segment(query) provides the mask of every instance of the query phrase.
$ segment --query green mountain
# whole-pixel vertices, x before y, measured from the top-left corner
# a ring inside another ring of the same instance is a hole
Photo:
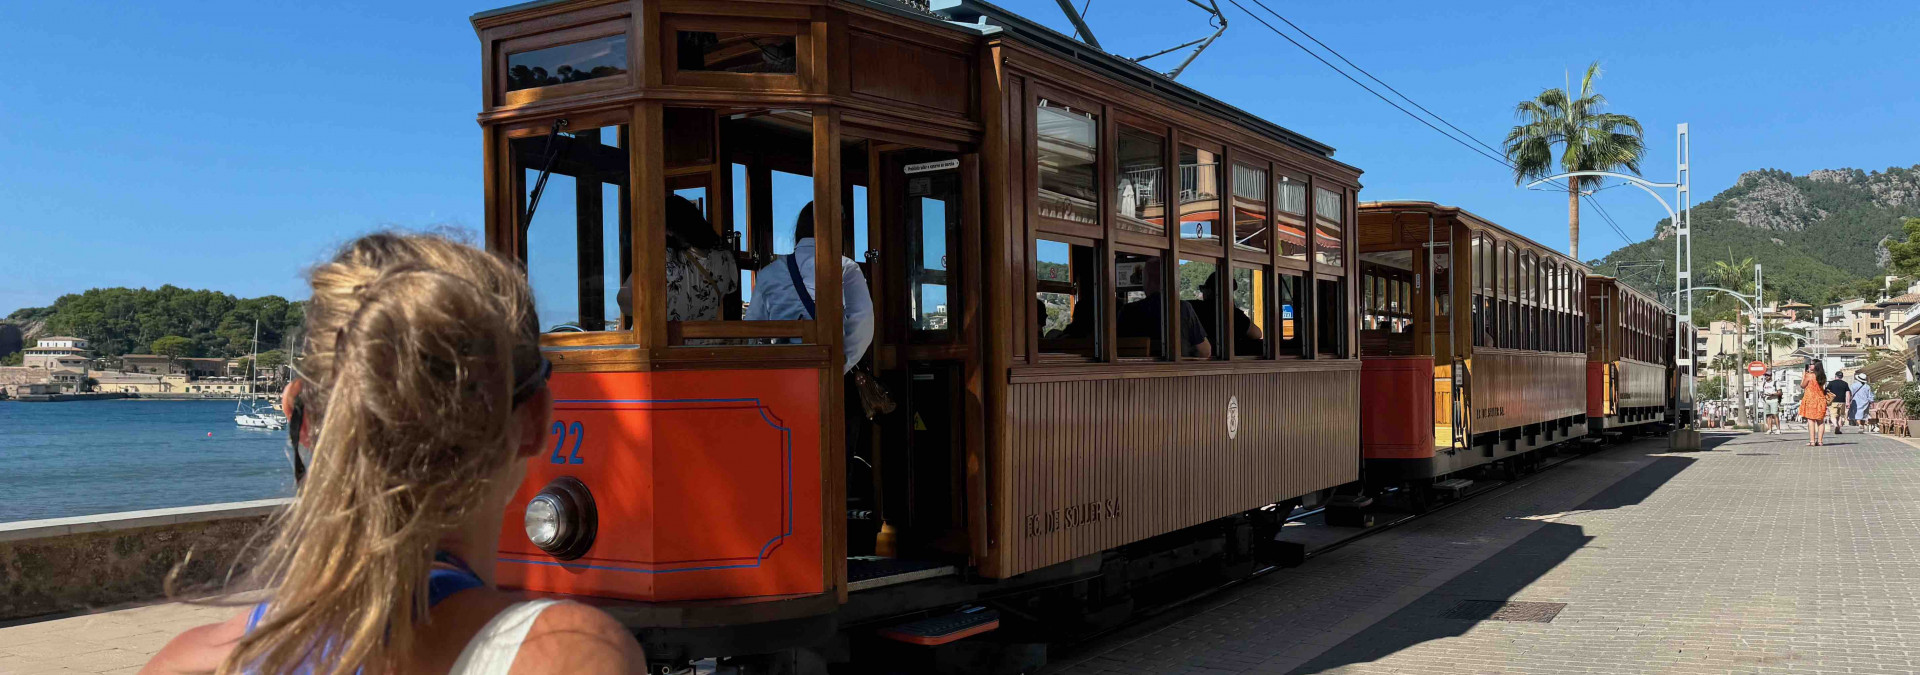
[[[272,295],[255,298],[239,298],[217,291],[184,289],[169,285],[157,289],[101,288],[60,296],[52,306],[20,309],[0,320],[20,327],[28,347],[40,336],[63,335],[87,338],[96,354],[108,356],[147,352],[155,341],[175,335],[191,342],[183,356],[238,357],[250,353],[257,320],[261,351],[281,347],[303,321],[303,303]]]
[[[1768,299],[1792,299],[1818,305],[1838,299],[1878,293],[1889,258],[1885,243],[1904,239],[1901,219],[1920,215],[1920,165],[1872,172],[1857,169],[1817,170],[1800,177],[1773,168],[1743,173],[1734,186],[1693,208],[1693,268],[1697,286],[1717,284],[1707,273],[1714,261],[1752,259],[1762,265]],[[1592,263],[1599,274],[1620,275],[1622,262],[1665,261],[1664,269],[1628,264],[1624,278],[1637,287],[1659,293],[1672,293],[1674,244],[1670,220],[1661,219],[1654,237],[1619,249]],[[1731,313],[1730,303],[1713,303],[1715,310]]]

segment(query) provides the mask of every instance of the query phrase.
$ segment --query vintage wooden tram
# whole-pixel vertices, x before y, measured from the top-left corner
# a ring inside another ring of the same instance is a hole
[[[630,625],[664,670],[707,655],[797,663],[831,656],[848,638],[966,607],[1029,623],[1125,612],[1130,588],[1187,565],[1249,570],[1292,502],[1359,479],[1362,365],[1355,347],[1357,169],[1332,159],[1332,149],[990,5],[966,0],[930,7],[907,0],[544,0],[475,15],[483,56],[488,246],[524,261],[534,288],[557,400],[552,455],[536,459],[505,524],[498,569],[505,586],[591,598]],[[874,344],[862,357],[901,402],[846,445],[842,277],[831,263],[815,269],[813,320],[742,321],[757,275],[784,274],[775,257],[793,251],[795,218],[810,201],[817,259],[854,258],[871,289]],[[668,198],[687,198],[730,243],[740,274],[711,320],[670,321],[665,308]],[[908,641],[934,642],[988,626],[961,616],[968,631],[904,631]],[[1548,419],[1510,425],[1538,436]],[[1475,431],[1508,442],[1498,426]]]
[[[1592,275],[1586,279],[1585,294],[1589,313],[1597,319],[1593,324],[1586,374],[1587,423],[1592,434],[1636,432],[1671,423],[1681,407],[1681,381],[1676,377],[1673,312],[1648,294],[1611,277]]]
[[[1465,210],[1426,202],[1397,201],[1362,203],[1359,222],[1361,305],[1359,330],[1363,356],[1362,397],[1369,409],[1383,412],[1363,420],[1362,443],[1369,483],[1407,486],[1419,496],[1432,480],[1489,463],[1519,468],[1538,460],[1533,451],[1587,433],[1585,379],[1587,310],[1580,297],[1589,268]]]

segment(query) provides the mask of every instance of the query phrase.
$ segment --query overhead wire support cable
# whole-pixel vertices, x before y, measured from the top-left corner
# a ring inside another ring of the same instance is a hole
[[[1378,92],[1246,8],[1236,0],[1227,1],[1278,35],[1358,86],[1436,132],[1476,153],[1493,160],[1510,169],[1515,168],[1503,155],[1503,151],[1490,145],[1448,121],[1369,72],[1259,0],[1249,0],[1300,33],[1355,70],[1381,85],[1413,106],[1481,147],[1498,154],[1489,154],[1468,144],[1452,134],[1439,128]],[[1582,192],[1581,196],[1600,213],[1613,231],[1626,243],[1634,242],[1592,197],[1592,193],[1618,185]]]

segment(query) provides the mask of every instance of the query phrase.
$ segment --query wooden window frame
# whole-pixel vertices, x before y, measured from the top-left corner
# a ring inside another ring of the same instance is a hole
[[[486,63],[487,101],[492,109],[507,109],[548,101],[607,91],[638,87],[644,58],[636,20],[627,5],[608,5],[568,13],[538,21],[483,30],[483,37],[492,39]],[[627,66],[625,75],[506,92],[507,59],[509,55],[609,36],[623,33],[627,35]]]
[[[1269,192],[1274,233],[1271,250],[1273,263],[1276,267],[1293,269],[1305,274],[1310,273],[1313,266],[1313,189],[1315,181],[1310,173],[1292,168],[1275,161],[1270,179],[1271,183]],[[1291,183],[1301,185],[1304,192],[1303,207],[1304,213],[1283,215],[1278,204],[1279,185],[1283,176]],[[1301,260],[1282,256],[1278,230],[1283,221],[1301,227],[1304,255]]]
[[[1111,154],[1108,149],[1097,145],[1094,149],[1095,188],[1096,202],[1094,206],[1095,223],[1087,224],[1042,215],[1039,194],[1041,190],[1039,163],[1037,120],[1040,100],[1064,103],[1067,107],[1094,115],[1096,144],[1104,145],[1109,139],[1108,107],[1101,102],[1057,89],[1041,82],[1030,80],[1027,84],[1024,117],[1025,169],[1028,177],[1027,198],[1027,214],[1033,234],[1045,233],[1101,240],[1105,240],[1111,214],[1105,213],[1113,186],[1100,185],[1101,177],[1109,174],[1104,158]]]
[[[1039,291],[1038,268],[1038,243],[1043,240],[1093,248],[1097,259],[1102,260],[1101,282],[1107,286],[1098,296],[1098,305],[1095,310],[1100,311],[1100,324],[1096,329],[1095,342],[1097,354],[1089,356],[1041,351],[1040,329],[1043,322],[1032,302],[1025,302],[1023,311],[1031,314],[1027,324],[1027,338],[1036,364],[1085,364],[1111,361],[1113,357],[1112,341],[1118,337],[1114,330],[1114,314],[1119,306],[1114,302],[1113,273],[1113,255],[1101,240],[1049,233],[1037,233],[1028,238],[1027,266],[1025,278],[1026,298],[1037,299]]]
[[[1118,140],[1121,127],[1125,127],[1157,138],[1160,142],[1160,166],[1162,173],[1161,197],[1163,202],[1162,234],[1156,235],[1119,229],[1117,225],[1118,214],[1103,211],[1102,217],[1114,221],[1114,226],[1106,229],[1112,231],[1112,241],[1138,246],[1170,248],[1169,238],[1178,235],[1175,221],[1175,205],[1167,201],[1168,186],[1177,178],[1165,176],[1173,151],[1173,129],[1171,125],[1137,115],[1123,109],[1107,107],[1109,124],[1105,125],[1103,140],[1110,141],[1112,150],[1107,161],[1101,162],[1102,170],[1112,172],[1103,189],[1107,191],[1112,208],[1117,208],[1119,167]]]
[[[736,91],[776,92],[781,91],[811,91],[815,89],[817,68],[812,22],[801,19],[753,16],[727,16],[687,13],[661,13],[658,22],[659,65],[662,82],[671,85],[706,87]],[[739,73],[712,71],[681,71],[678,67],[678,33],[682,30],[767,33],[793,36],[795,40],[795,73]]]
[[[1277,347],[1272,330],[1277,328],[1277,280],[1274,276],[1275,270],[1268,264],[1233,261],[1228,264],[1227,287],[1228,308],[1234,308],[1231,302],[1233,295],[1231,290],[1234,270],[1247,270],[1266,287],[1266,292],[1262,294],[1264,301],[1257,307],[1249,307],[1250,318],[1257,318],[1252,312],[1258,312],[1265,317],[1262,342],[1262,354],[1255,356],[1239,356],[1234,346],[1230,344],[1227,351],[1227,360],[1244,361],[1274,361]],[[1232,315],[1226,317],[1227,333],[1232,334]],[[1230,335],[1236,342],[1238,335]]]
[[[1229,146],[1227,156],[1227,175],[1229,186],[1225,200],[1227,216],[1228,240],[1237,239],[1238,212],[1234,202],[1237,184],[1232,173],[1242,166],[1263,173],[1262,184],[1264,221],[1268,236],[1267,247],[1264,251],[1242,250],[1232,244],[1226,245],[1233,260],[1251,263],[1271,263],[1277,251],[1277,239],[1274,186],[1275,180],[1274,163],[1260,155]]]
[[[1228,249],[1225,242],[1226,236],[1221,230],[1227,219],[1223,217],[1223,208],[1230,200],[1217,192],[1214,197],[1215,207],[1215,239],[1210,242],[1198,239],[1190,240],[1182,238],[1178,225],[1180,221],[1177,201],[1170,202],[1170,223],[1169,232],[1182,254],[1191,253],[1197,256],[1212,258],[1224,258]],[[1175,126],[1170,162],[1174,165],[1173,181],[1177,183],[1180,179],[1180,155],[1182,148],[1193,147],[1196,151],[1214,152],[1217,167],[1226,167],[1229,161],[1225,144]],[[1220,181],[1221,172],[1216,168],[1216,183]],[[1174,190],[1170,196],[1177,197],[1178,191]]]
[[[1179,313],[1173,303],[1178,301],[1176,267],[1168,267],[1166,263],[1178,261],[1175,251],[1151,247],[1109,242],[1106,248],[1106,263],[1109,285],[1108,296],[1113,299],[1104,301],[1109,308],[1105,322],[1107,334],[1113,337],[1108,341],[1112,346],[1109,361],[1115,363],[1179,363],[1182,359],[1178,353]],[[1117,255],[1122,254],[1157,256],[1162,264],[1160,295],[1163,303],[1161,332],[1162,354],[1149,357],[1124,357],[1118,354],[1118,336],[1117,323],[1119,309],[1117,281],[1114,276]]]

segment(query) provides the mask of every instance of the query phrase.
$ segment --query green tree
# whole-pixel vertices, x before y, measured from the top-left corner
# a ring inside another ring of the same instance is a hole
[[[1511,130],[1504,142],[1506,158],[1512,164],[1517,184],[1539,179],[1555,173],[1554,148],[1560,147],[1559,169],[1564,172],[1581,171],[1612,171],[1623,168],[1636,174],[1645,149],[1641,124],[1631,116],[1600,112],[1606,105],[1605,97],[1595,92],[1593,85],[1600,73],[1599,62],[1595,61],[1586,69],[1577,98],[1566,89],[1547,88],[1535,97],[1518,103],[1514,112],[1522,122]],[[1599,186],[1601,180],[1596,177],[1581,177],[1567,180],[1569,211],[1569,256],[1579,260],[1579,200],[1582,189]]]
[[[1726,383],[1724,377],[1714,376],[1701,381],[1697,389],[1698,400],[1714,400],[1724,398],[1726,394]]]
[[[162,337],[154,341],[150,348],[152,354],[166,356],[171,360],[183,357],[193,356],[197,349],[197,344],[192,340],[186,337],[169,335]]]
[[[1889,272],[1906,276],[1920,275],[1920,218],[1909,217],[1902,221],[1901,226],[1905,234],[1905,241],[1889,242],[1887,246],[1891,258],[1888,268]]]
[[[23,364],[24,352],[15,352],[4,357],[0,357],[0,366],[19,366]]]

